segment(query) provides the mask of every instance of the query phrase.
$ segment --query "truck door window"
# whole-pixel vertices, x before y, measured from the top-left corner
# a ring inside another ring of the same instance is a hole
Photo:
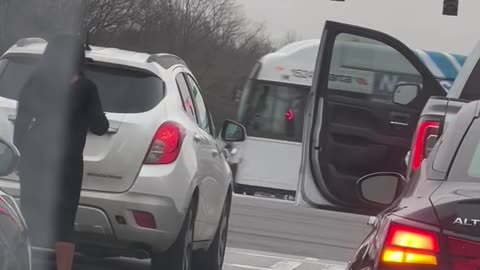
[[[362,95],[369,99],[390,102],[392,101],[395,86],[399,83],[422,83],[422,78],[420,74],[412,64],[399,52],[393,48],[378,41],[363,37],[343,33],[337,36],[334,47],[331,64],[328,88],[333,91],[332,94],[347,95]]]

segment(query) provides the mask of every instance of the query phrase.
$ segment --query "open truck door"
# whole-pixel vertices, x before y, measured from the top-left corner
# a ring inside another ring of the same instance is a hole
[[[361,213],[371,213],[369,208],[362,202],[357,194],[356,181],[365,175],[382,171],[402,173],[406,172],[405,157],[411,146],[420,113],[430,96],[445,96],[446,92],[437,79],[427,67],[411,49],[396,39],[384,33],[356,26],[327,21],[323,32],[308,104],[306,108],[300,178],[297,195],[297,204],[306,206]],[[379,192],[383,192],[380,185]]]

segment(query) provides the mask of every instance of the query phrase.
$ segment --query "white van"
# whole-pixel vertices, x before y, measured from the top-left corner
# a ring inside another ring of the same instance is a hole
[[[301,157],[304,113],[312,81],[320,40],[306,40],[293,43],[261,58],[254,68],[244,89],[241,98],[238,119],[247,129],[248,138],[245,142],[232,146],[232,168],[235,174],[235,192],[252,194],[258,191],[272,193],[278,196],[294,195],[297,188]],[[373,94],[379,98],[392,95],[396,85],[401,82],[420,83],[421,79],[393,49],[346,36],[335,44],[336,52],[331,63],[332,72],[329,76],[330,84],[338,85],[340,89],[344,89],[353,92]],[[449,89],[465,60],[463,56],[418,50],[414,51],[431,70],[445,89]],[[343,117],[339,112],[336,117]]]

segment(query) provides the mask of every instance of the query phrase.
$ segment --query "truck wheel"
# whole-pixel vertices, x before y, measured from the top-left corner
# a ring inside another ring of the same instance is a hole
[[[192,257],[193,253],[194,228],[195,220],[195,204],[193,200],[188,210],[181,230],[175,242],[166,252],[160,253],[153,252],[151,260],[151,269],[154,270],[170,269],[173,270],[191,270]]]
[[[222,214],[216,234],[214,239],[210,247],[207,251],[199,251],[194,254],[194,259],[193,270],[222,270],[225,254],[227,242],[228,229],[229,225],[229,219],[231,204],[231,198],[232,197],[228,196],[223,208]]]

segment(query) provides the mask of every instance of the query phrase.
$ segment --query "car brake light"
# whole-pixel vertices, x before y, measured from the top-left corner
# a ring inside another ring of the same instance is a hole
[[[180,125],[174,122],[167,122],[162,124],[155,134],[145,160],[144,164],[170,164],[174,162],[177,158],[180,152],[185,134],[184,128]]]
[[[438,237],[435,233],[418,229],[392,224],[389,228],[384,247],[382,257],[382,262],[387,263],[413,264],[422,265],[429,265],[434,266],[438,264],[437,259],[437,255],[439,251],[439,244]]]
[[[438,136],[438,133],[440,124],[435,121],[426,121],[421,124],[419,128],[413,145],[412,166],[413,170],[417,170],[428,153],[427,148],[431,146],[428,142],[430,138]]]

